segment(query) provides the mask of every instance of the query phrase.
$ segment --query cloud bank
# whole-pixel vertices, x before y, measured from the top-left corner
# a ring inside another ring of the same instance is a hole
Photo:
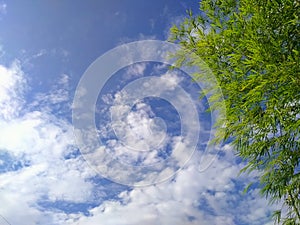
[[[93,170],[79,153],[74,141],[72,124],[52,110],[53,105],[69,104],[70,100],[66,91],[67,75],[62,75],[61,81],[47,93],[37,94],[33,102],[26,102],[26,91],[30,90],[26,77],[18,62],[14,62],[10,67],[0,66],[0,208],[0,214],[12,224],[24,225],[33,224],[56,225],[64,224],[81,225],[136,225],[140,224],[163,225],[172,224],[177,225],[200,225],[213,224],[217,225],[270,224],[269,216],[273,207],[268,206],[266,200],[259,197],[258,190],[254,188],[246,195],[242,195],[242,190],[251,180],[255,181],[255,176],[237,176],[243,165],[236,158],[230,145],[226,145],[221,148],[205,152],[200,149],[195,153],[190,161],[171,179],[159,184],[141,188],[131,188],[113,183],[102,178]],[[155,140],[165,135],[165,141],[169,141],[174,146],[179,144],[183,141],[177,136],[168,136],[163,129],[158,129],[159,133],[150,136],[149,127],[153,119],[151,115],[152,111],[144,101],[137,105],[136,111],[128,115],[128,124],[133,130],[125,139],[128,145],[137,145],[147,149],[156,144]],[[181,81],[172,76],[153,87],[159,89],[161,85],[171,88],[179,84]],[[199,164],[209,160],[216,158],[206,171],[198,172]],[[132,69],[134,73],[141,74],[144,70],[144,65]],[[148,163],[156,160],[155,154],[147,156]],[[119,145],[111,141],[111,146],[117,150]],[[167,144],[163,141],[162,146]]]

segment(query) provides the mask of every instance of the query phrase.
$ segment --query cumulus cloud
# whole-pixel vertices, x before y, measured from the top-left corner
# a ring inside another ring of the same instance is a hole
[[[234,153],[230,145],[226,145],[219,149],[208,151],[197,151],[189,162],[176,174],[174,178],[158,184],[123,192],[119,196],[119,200],[108,200],[90,210],[89,216],[80,215],[74,219],[67,220],[71,224],[106,224],[130,225],[139,224],[182,224],[186,225],[199,224],[203,225],[210,224],[230,225],[235,224],[267,224],[272,207],[267,207],[267,201],[260,198],[257,189],[252,189],[248,195],[243,195],[242,190],[251,180],[255,181],[256,177],[238,176],[240,170],[244,164],[236,162]],[[110,109],[111,113],[123,118],[123,124],[117,123],[116,132],[126,144],[134,146],[144,150],[149,150],[149,146],[145,143],[143,137],[147,137],[147,141],[158,139],[155,135],[149,136],[149,123],[152,118],[148,116],[154,112],[145,103],[137,102],[137,110],[128,112],[132,107],[126,104],[128,96],[133,97],[129,92],[123,91],[107,97],[106,101],[113,104]],[[159,94],[163,90],[176,90],[182,79],[173,74],[167,73],[145,86]],[[183,158],[185,151],[189,146],[181,136],[169,137],[167,142],[172,143],[172,157],[179,160]],[[128,155],[125,147],[115,140],[107,145],[115,149],[114,154],[119,156],[123,154]],[[130,156],[126,158],[128,165],[143,153],[129,151]],[[176,106],[187,108],[185,99],[174,95],[177,100]],[[185,120],[186,126],[195,127],[194,120]],[[113,167],[116,173],[125,175],[130,171],[120,171],[119,168]],[[134,90],[137,96],[143,96],[136,87]],[[161,170],[156,176],[164,176],[165,170]],[[136,176],[140,176],[139,170],[134,171]],[[193,118],[192,114],[188,114],[188,118]],[[175,172],[171,170],[168,175]],[[200,171],[200,167],[206,169]]]
[[[19,113],[24,104],[24,100],[19,96],[23,96],[25,90],[26,80],[20,66],[20,62],[16,61],[11,64],[10,68],[0,65],[0,118],[7,120],[12,118],[18,116]]]
[[[17,162],[15,167],[1,170],[0,177],[0,212],[10,223],[23,225],[32,224],[58,225],[62,224],[81,225],[124,225],[147,224],[156,225],[163,224],[194,225],[218,224],[222,225],[245,224],[268,224],[268,216],[273,208],[267,206],[267,201],[259,197],[257,188],[252,189],[248,195],[244,195],[240,192],[251,179],[255,181],[256,177],[237,176],[243,164],[237,163],[234,153],[230,146],[224,146],[218,151],[196,151],[190,161],[178,172],[173,177],[157,184],[136,188],[121,188],[119,184],[108,185],[101,181],[95,182],[96,173],[78,153],[74,142],[73,129],[69,121],[59,117],[50,109],[54,105],[64,104],[69,101],[67,87],[69,79],[67,75],[63,75],[49,93],[45,93],[37,95],[30,107],[24,110],[26,101],[23,95],[28,88],[26,84],[26,77],[17,62],[10,67],[0,66],[1,83],[0,90],[0,106],[1,110],[0,123],[0,151],[8,154],[0,158],[0,169],[8,156]],[[135,109],[126,114],[126,123],[122,125],[120,131],[126,145],[145,150],[145,152],[137,152],[139,157],[145,154],[144,162],[149,165],[157,160],[157,152],[150,150],[157,147],[157,140],[164,138],[159,147],[165,147],[168,143],[172,149],[178,149],[168,156],[179,160],[186,157],[184,151],[189,148],[190,143],[180,135],[171,135],[164,128],[162,123],[155,124],[154,113],[150,106],[142,101],[138,101]],[[155,91],[165,88],[169,91],[176,90],[181,81],[181,77],[165,74],[149,85]],[[107,98],[109,102],[114,102],[112,110],[122,114],[122,110],[128,110],[123,103],[122,96],[118,93]],[[94,204],[80,207],[77,211],[45,206],[45,204],[60,204],[56,202],[67,202],[67,204]],[[122,144],[111,138],[107,134],[108,142],[100,150],[111,148],[123,155],[125,150]],[[166,168],[152,174],[154,180],[174,173],[172,164],[168,164]],[[206,161],[213,162],[203,171],[199,172],[199,165]],[[173,105],[186,107],[186,100],[178,97],[177,102]],[[196,127],[193,120],[185,121],[185,126]],[[131,166],[131,171],[133,175],[136,169]],[[191,112],[187,112],[187,117],[192,117]]]
[[[5,170],[0,175],[0,196],[1,202],[0,211],[10,223],[15,224],[52,224],[53,219],[51,214],[39,210],[39,202],[44,200],[55,201],[59,200],[77,202],[87,202],[92,196],[93,185],[85,179],[95,175],[86,165],[82,158],[75,158],[65,159],[67,155],[74,151],[73,135],[71,126],[67,121],[60,119],[49,113],[40,109],[25,109],[24,91],[28,88],[26,85],[26,77],[17,61],[9,67],[0,66],[0,77],[1,81],[0,92],[0,105],[1,111],[0,128],[0,151],[7,153],[1,159],[1,161],[6,161],[8,156],[18,163],[16,167],[12,170]],[[53,93],[45,97],[52,100],[57,97],[53,96],[61,94],[60,93]],[[65,83],[66,78],[62,76],[62,82]]]
[[[156,185],[143,188],[137,188],[130,191],[122,192],[119,196],[121,201],[107,201],[97,207],[90,210],[90,216],[82,216],[77,220],[70,221],[70,224],[90,225],[97,224],[103,224],[108,225],[113,224],[124,225],[147,224],[163,224],[188,225],[199,224],[203,225],[210,224],[228,225],[237,224],[267,224],[271,208],[267,206],[266,200],[260,198],[256,189],[252,190],[249,195],[243,195],[238,185],[246,185],[246,181],[245,177],[236,178],[240,170],[240,166],[236,164],[232,152],[227,152],[225,156],[219,157],[204,173],[199,173],[197,167],[199,162],[196,157],[182,170],[177,175],[173,180]]]

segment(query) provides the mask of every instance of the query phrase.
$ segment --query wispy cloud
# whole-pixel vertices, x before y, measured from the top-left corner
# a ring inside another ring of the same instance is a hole
[[[0,6],[0,14],[6,14],[7,12],[7,4],[5,3],[1,3]]]
[[[147,63],[139,63],[131,65],[126,69],[125,75],[124,73],[123,77],[125,80],[129,80],[133,78],[140,77],[138,76],[143,76],[146,69]]]
[[[56,81],[53,86],[52,86],[48,92],[43,92],[37,93],[34,95],[34,99],[29,103],[27,104],[29,109],[31,110],[36,109],[40,110],[57,115],[61,115],[65,114],[70,111],[71,105],[70,92],[69,76],[66,74],[62,74]]]

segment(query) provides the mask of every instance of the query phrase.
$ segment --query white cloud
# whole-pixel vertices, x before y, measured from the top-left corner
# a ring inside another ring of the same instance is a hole
[[[122,192],[119,196],[120,200],[109,200],[90,210],[90,216],[78,215],[75,219],[69,218],[68,224],[77,224],[84,225],[103,224],[108,225],[112,224],[123,225],[148,224],[169,224],[188,225],[199,224],[203,225],[210,224],[229,225],[238,224],[239,221],[246,224],[267,224],[269,220],[268,216],[274,207],[269,207],[267,201],[260,197],[257,189],[252,190],[249,195],[243,195],[240,190],[256,177],[237,176],[243,164],[236,164],[234,153],[229,145],[225,145],[220,150],[225,156],[218,156],[218,149],[211,151],[198,151],[191,160],[176,176],[173,180],[168,180],[162,183],[142,188],[135,188],[131,191]],[[110,109],[111,113],[122,119],[118,124],[119,128],[116,132],[128,146],[132,145],[139,149],[149,150],[149,142],[157,140],[155,135],[149,136],[149,128],[151,109],[141,102],[137,103],[137,111],[127,113],[131,107],[127,104],[126,98],[132,97],[131,93],[124,91],[115,94],[113,104]],[[176,89],[182,80],[175,74],[166,73],[157,80],[150,82],[146,88],[153,89],[158,95],[166,90],[171,91]],[[125,159],[129,165],[144,153],[142,152],[132,152],[132,149],[127,149],[115,140],[111,140],[108,146],[114,149],[114,157],[129,156]],[[177,160],[187,159],[185,150],[189,148],[190,143],[179,136],[168,137],[167,141],[172,143],[172,149],[178,149],[171,154]],[[146,179],[155,181],[158,177],[167,177],[174,172],[171,165],[166,163],[166,167],[157,173],[150,174]],[[137,176],[141,176],[141,171],[132,169],[123,171],[113,165],[115,174],[111,173],[112,176],[126,176],[133,173]],[[175,94],[176,101],[175,105],[187,109],[185,99]],[[195,126],[192,114],[187,110],[188,119],[184,122],[186,126],[193,127]],[[149,162],[155,162],[156,155],[150,155],[146,152],[150,158]],[[138,89],[134,89],[136,96],[141,96]],[[199,167],[208,169],[199,172]],[[108,100],[111,104],[112,95]]]
[[[73,143],[73,137],[71,127],[63,122],[56,121],[53,123],[48,116],[39,114],[34,116],[28,115],[17,121],[12,121],[11,124],[5,124],[10,129],[1,129],[1,136],[6,137],[7,141],[1,138],[1,149],[5,149],[10,154],[15,155],[16,159],[28,161],[30,165],[15,171],[7,172],[0,175],[0,184],[1,196],[5,198],[0,202],[6,202],[0,205],[0,210],[8,220],[13,224],[23,224],[23,220],[27,223],[36,224],[43,221],[44,213],[38,210],[37,203],[45,198],[52,202],[58,200],[75,202],[87,202],[91,200],[93,187],[91,183],[86,181],[87,178],[92,177],[94,173],[81,158],[64,160],[64,156],[70,152],[70,147]],[[47,221],[42,224],[52,224],[50,214]],[[12,133],[7,131],[11,129]]]
[[[126,80],[131,79],[137,77],[143,76],[146,69],[147,63],[136,63],[132,65],[131,65],[126,68],[126,71],[123,77]]]
[[[91,216],[81,216],[78,221],[73,220],[70,224],[90,225],[97,224],[113,225],[158,224],[190,225],[197,224],[206,225],[210,224],[229,225],[237,224],[238,221],[247,224],[267,224],[270,207],[267,207],[267,202],[259,197],[255,189],[248,195],[243,195],[237,190],[233,181],[238,182],[242,185],[245,185],[245,177],[237,178],[236,177],[241,167],[234,163],[234,155],[229,152],[225,158],[218,158],[208,170],[200,174],[197,168],[197,157],[193,158],[192,162],[180,172],[177,175],[175,180],[156,185],[143,188],[137,188],[130,191],[122,192],[119,196],[123,201],[107,201],[97,207],[90,210]]]
[[[155,40],[158,38],[154,35],[146,35],[142,33],[138,33],[138,35],[136,37],[132,38],[126,37],[122,37],[119,42],[118,45],[126,44],[127,43],[136,41],[151,40]]]
[[[5,51],[2,45],[0,45],[0,56],[1,58],[4,54],[5,56]]]
[[[62,74],[51,88],[49,92],[43,93],[36,93],[33,101],[29,104],[28,103],[28,108],[31,108],[40,110],[49,113],[62,114],[69,110],[72,107],[70,102],[69,87],[69,76],[66,74]]]
[[[0,6],[0,14],[6,14],[7,12],[7,4],[3,3],[1,3]]]
[[[20,62],[16,61],[8,68],[0,65],[0,118],[7,120],[17,116],[22,108],[24,101],[20,96],[22,96],[25,90],[26,80],[22,71],[20,67]]]
[[[156,119],[148,117],[154,114],[153,113],[150,107],[144,103],[137,103],[136,105],[137,111],[129,112],[126,116],[125,121],[118,121],[116,125],[113,124],[113,127],[117,135],[124,144],[129,147],[136,150],[143,151],[149,151],[154,148],[156,148],[162,143],[166,136],[165,130],[161,130],[158,126],[154,124]]]
[[[189,159],[194,149],[196,144],[190,140],[197,134],[197,129],[187,129],[187,127],[199,127],[194,120],[198,121],[198,117],[195,113],[195,109],[189,109],[188,95],[181,97],[182,90],[179,85],[182,80],[175,72],[169,73],[169,72],[157,77],[136,80],[139,83],[133,83],[133,86],[128,86],[121,91],[114,94],[113,98],[113,102],[108,105],[111,116],[106,122],[100,124],[101,128],[99,133],[106,138],[112,138],[108,143],[107,147],[103,154],[111,155],[111,158],[119,160],[127,165],[132,165],[145,166],[146,170],[140,167],[136,170],[116,164],[110,165],[114,169],[108,172],[109,168],[103,170],[111,176],[121,177],[122,181],[118,181],[123,183],[135,178],[138,183],[141,176],[146,183],[157,180],[157,176],[164,179],[170,176]],[[167,134],[167,124],[153,113],[151,107],[143,102],[143,97],[156,96],[161,96],[172,104],[174,104],[176,109],[184,112],[182,116],[184,120],[182,128],[184,137],[172,137]],[[99,161],[100,157],[97,151],[94,155],[90,154],[89,158],[93,165],[101,164],[102,165],[107,163]],[[166,156],[166,148],[168,143],[172,144],[172,154]],[[103,99],[107,102],[112,102],[112,96],[107,96]],[[111,136],[111,129],[113,129],[115,135]],[[100,159],[107,160],[104,156]],[[130,110],[134,106],[135,110]],[[190,135],[195,132],[195,135]]]
[[[63,158],[74,150],[74,140],[72,127],[69,122],[58,118],[49,110],[43,110],[47,105],[40,107],[37,101],[35,110],[29,109],[21,114],[17,112],[22,110],[25,101],[22,96],[27,87],[23,73],[17,63],[8,68],[0,66],[1,81],[0,92],[0,105],[2,114],[0,120],[0,150],[8,153],[16,160],[28,162],[28,165],[13,171],[7,171],[0,174],[0,213],[12,224],[26,225],[30,224],[61,225],[59,224],[84,225],[102,224],[109,225],[161,224],[188,225],[224,224],[233,225],[241,221],[247,224],[268,224],[267,216],[272,207],[268,207],[266,201],[258,196],[258,190],[254,189],[247,195],[241,195],[239,186],[245,186],[249,179],[244,176],[237,177],[242,164],[236,164],[234,154],[228,145],[222,148],[224,155],[216,157],[215,152],[197,152],[188,164],[177,174],[175,178],[156,185],[124,191],[119,194],[119,199],[107,199],[89,210],[90,214],[61,212],[57,209],[46,209],[40,206],[39,202],[45,200],[52,202],[61,200],[73,203],[87,203],[95,201],[96,186],[88,179],[97,175],[81,157],[67,159]],[[180,136],[168,137],[164,130],[151,135],[148,130],[152,120],[150,107],[140,101],[137,105],[137,110],[128,114],[128,120],[124,129],[132,135],[125,138],[127,143],[146,149],[155,146],[157,140],[166,134],[166,141],[171,142],[173,146],[182,145],[173,156],[177,159],[183,158],[182,152],[190,144]],[[165,75],[156,86],[151,86],[156,90],[165,87],[169,90],[173,90],[180,82],[180,77]],[[60,104],[64,102],[57,99],[57,95],[63,94],[53,88],[50,93],[42,95],[52,104]],[[199,172],[198,168],[202,158],[211,161],[216,158],[206,171]],[[155,181],[155,176],[165,176],[173,172],[171,166],[151,175]],[[56,89],[66,86],[68,80],[67,76],[62,76]],[[124,110],[121,97],[116,95],[114,107],[120,105],[119,111]],[[153,162],[156,158],[156,154],[150,154],[146,150],[148,163]],[[111,146],[118,148],[122,152],[121,146],[111,140]],[[185,105],[184,100],[179,98],[178,105]],[[194,126],[192,121],[186,121],[187,125]],[[134,173],[134,166],[129,172]]]
[[[31,59],[33,59],[41,57],[47,54],[47,51],[45,49],[41,49],[40,51],[33,55]]]
[[[89,202],[93,196],[92,193],[93,185],[85,179],[95,175],[94,173],[80,157],[67,160],[63,158],[74,150],[73,133],[71,125],[66,121],[59,119],[53,115],[45,111],[33,110],[28,109],[21,114],[18,112],[23,110],[25,100],[23,98],[24,89],[27,89],[24,74],[21,70],[19,65],[16,61],[12,66],[8,68],[0,65],[0,77],[1,81],[0,92],[0,106],[1,110],[0,125],[0,149],[13,157],[13,159],[20,161],[26,161],[28,165],[13,171],[4,172],[0,174],[0,213],[12,224],[53,224],[53,215],[56,212],[44,212],[39,209],[38,202],[47,199],[51,201],[61,200],[75,202]],[[44,97],[49,100],[57,99],[55,95],[62,94],[54,91]],[[66,78],[64,75],[60,81],[65,84]]]

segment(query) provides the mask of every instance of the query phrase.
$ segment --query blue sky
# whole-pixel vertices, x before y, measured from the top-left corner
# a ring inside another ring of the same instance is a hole
[[[110,76],[97,97],[94,118],[97,136],[102,145],[89,151],[79,148],[71,113],[87,101],[79,84],[85,72],[97,58],[114,48],[134,41],[153,40],[166,41],[171,26],[182,21],[189,7],[198,13],[198,1],[173,1],[169,0],[141,1],[136,0],[88,1],[12,1],[0,1],[0,203],[0,224],[25,225],[31,224],[54,225],[135,225],[139,224],[164,225],[209,225],[271,225],[270,213],[276,207],[268,205],[267,201],[259,196],[259,190],[254,187],[246,195],[242,193],[248,182],[257,181],[257,174],[238,174],[245,164],[238,159],[229,143],[222,146],[207,146],[214,116],[204,111],[210,106],[205,99],[199,101],[198,96],[201,86],[190,81],[190,75],[180,70],[169,70],[165,63],[157,62],[139,62],[120,69]],[[141,96],[145,93],[156,93],[136,100],[130,105],[131,98]],[[101,68],[92,76],[104,77]],[[76,94],[84,102],[73,101]],[[117,60],[128,59],[127,55],[121,55]],[[84,138],[89,139],[91,133],[87,130]],[[145,50],[145,56],[150,52]]]

